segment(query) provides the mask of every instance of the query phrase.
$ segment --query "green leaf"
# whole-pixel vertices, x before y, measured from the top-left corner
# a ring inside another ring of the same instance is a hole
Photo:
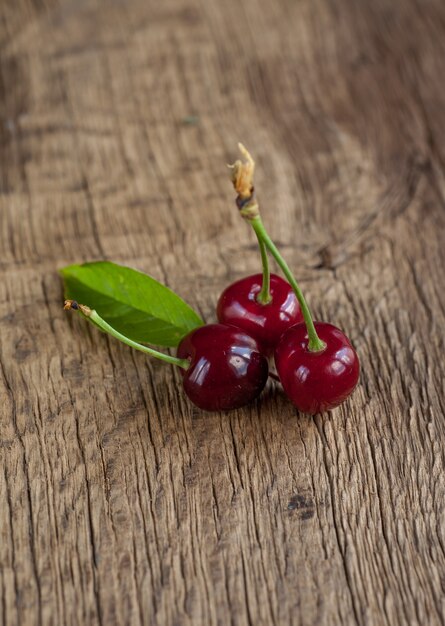
[[[102,261],[76,265],[71,265],[60,270],[65,286],[65,298],[75,300],[96,310],[100,316],[121,333],[135,341],[167,347],[177,346],[182,338],[192,330],[204,324],[195,311],[171,290],[151,277],[139,271],[107,261]]]

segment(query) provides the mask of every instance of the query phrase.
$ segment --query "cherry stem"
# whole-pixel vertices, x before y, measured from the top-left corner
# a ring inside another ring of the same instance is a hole
[[[255,162],[247,149],[239,142],[238,147],[245,161],[238,159],[233,165],[229,166],[232,171],[231,178],[237,194],[236,203],[242,217],[252,225],[258,239],[262,253],[264,247],[269,251],[279,265],[290,284],[298,300],[308,333],[309,339],[308,349],[313,352],[323,351],[327,345],[318,337],[309,308],[294,276],[286,262],[266,231],[260,215],[258,203],[254,195],[254,186],[253,182],[255,166]]]
[[[238,160],[232,165],[227,166],[232,170],[231,178],[237,193],[237,205],[240,211],[246,219],[251,219],[257,212],[257,205],[253,201],[253,180],[255,167],[255,163],[252,157],[246,148],[240,142],[238,146],[242,154],[245,158],[245,161]],[[263,272],[262,287],[256,299],[260,304],[267,305],[273,300],[270,291],[270,274],[267,250],[262,238],[257,235],[262,264]],[[253,207],[253,213],[250,212],[250,207]]]
[[[316,331],[311,313],[303,294],[293,274],[288,265],[266,231],[266,230],[259,214],[248,220],[256,234],[258,239],[262,241],[265,246],[270,252],[283,272],[291,286],[298,300],[308,333],[309,339],[308,349],[313,352],[317,352],[325,349],[326,345],[319,337]]]
[[[82,314],[93,322],[105,332],[131,347],[163,361],[187,370],[190,364],[187,359],[181,359],[166,354],[149,347],[136,342],[127,337],[115,329],[102,318],[100,316],[95,310],[71,300],[65,300],[65,310],[79,310]]]
[[[256,298],[260,304],[266,305],[272,302],[272,297],[270,291],[270,273],[268,257],[266,245],[261,238],[257,236],[261,257],[263,273],[262,282],[262,287]]]

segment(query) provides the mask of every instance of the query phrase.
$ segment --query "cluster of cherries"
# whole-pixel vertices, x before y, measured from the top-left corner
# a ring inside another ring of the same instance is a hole
[[[325,322],[314,322],[304,297],[291,271],[264,228],[253,188],[254,161],[244,147],[239,145],[246,162],[238,161],[232,166],[232,179],[237,195],[237,206],[243,218],[251,224],[257,236],[264,272],[240,280],[228,286],[220,296],[217,307],[218,324],[209,324],[193,330],[179,344],[176,358],[135,344],[116,332],[91,309],[68,300],[65,308],[79,308],[97,324],[126,343],[181,367],[185,393],[195,405],[204,410],[213,411],[235,409],[248,404],[260,395],[269,377],[269,358],[274,357],[277,373],[285,392],[299,410],[312,414],[332,409],[344,401],[352,392],[358,381],[360,368],[358,357],[347,336],[337,327]],[[274,258],[286,277],[287,281],[269,271],[268,252]]]

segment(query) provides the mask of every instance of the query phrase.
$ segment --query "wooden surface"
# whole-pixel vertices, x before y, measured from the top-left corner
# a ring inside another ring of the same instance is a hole
[[[445,112],[445,4],[440,0],[276,0],[166,0],[2,0],[0,7],[0,459],[0,623],[5,626],[88,625],[222,626],[443,624],[445,612],[444,342]],[[203,414],[183,397],[178,373],[101,335],[79,318],[64,314],[58,268],[71,262],[108,258],[145,270],[178,291],[211,322],[218,293],[231,280],[259,270],[254,238],[237,214],[225,164],[234,160],[238,139],[246,143],[258,160],[257,188],[267,226],[297,274],[318,317],[339,325],[353,338],[364,368],[360,386],[351,400],[333,413],[312,418],[297,413],[274,383],[255,406],[227,414]]]

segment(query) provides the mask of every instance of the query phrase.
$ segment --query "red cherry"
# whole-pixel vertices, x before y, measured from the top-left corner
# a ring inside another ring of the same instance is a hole
[[[289,329],[282,337],[275,351],[275,361],[277,370],[285,392],[297,407],[301,411],[312,414],[332,409],[344,401],[352,392],[358,382],[360,367],[358,357],[348,338],[340,329],[328,323],[320,322],[315,322],[316,331],[321,340],[325,342],[326,347],[318,352],[312,352],[308,350],[308,336],[305,324],[299,324]]]
[[[263,304],[258,301],[257,297],[261,290],[263,278],[262,274],[256,274],[242,279],[228,286],[220,296],[217,306],[217,317],[221,323],[233,325],[245,331],[259,342],[262,349],[266,354],[271,354],[275,348],[281,336],[289,327],[299,323],[303,320],[297,298],[289,284],[279,276],[271,273],[270,280],[270,292],[272,299],[270,303]]]
[[[190,365],[187,370],[182,370],[184,391],[194,404],[202,409],[210,411],[227,410],[242,407],[256,398],[265,386],[268,376],[268,363],[266,358],[261,352],[256,340],[236,327],[219,324],[212,324],[196,328],[182,340],[178,348],[177,356],[182,359],[190,359]]]

